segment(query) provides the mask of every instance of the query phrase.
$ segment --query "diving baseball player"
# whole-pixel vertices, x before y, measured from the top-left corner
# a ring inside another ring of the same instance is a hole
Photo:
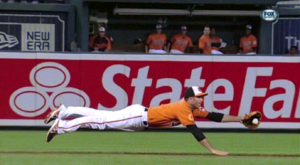
[[[229,154],[228,152],[220,151],[213,148],[208,141],[200,129],[198,129],[193,118],[206,118],[213,121],[220,122],[242,122],[246,121],[246,118],[239,116],[231,116],[219,113],[206,111],[201,105],[203,101],[203,97],[207,95],[207,93],[202,92],[199,87],[194,86],[188,88],[185,93],[183,101],[148,108],[140,105],[132,105],[118,111],[114,111],[96,110],[91,108],[81,107],[66,107],[62,105],[47,115],[44,122],[48,123],[55,120],[48,132],[45,141],[50,142],[54,136],[76,131],[79,127],[85,127],[102,130],[111,129],[116,129],[134,131],[143,130],[148,127],[155,127],[157,128],[170,127],[181,123],[193,134],[197,141],[205,147],[212,153],[218,155],[225,155]],[[71,120],[64,120],[69,117],[75,118]],[[252,119],[249,115],[247,120],[253,120]]]

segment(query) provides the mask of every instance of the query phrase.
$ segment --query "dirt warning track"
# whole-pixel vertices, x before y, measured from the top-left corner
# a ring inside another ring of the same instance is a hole
[[[60,155],[64,154],[68,155],[75,154],[79,155],[90,154],[96,154],[122,155],[134,155],[163,156],[195,156],[210,157],[217,156],[209,153],[171,153],[147,152],[115,152],[95,151],[47,151],[0,151],[0,154],[55,154]],[[290,154],[286,155],[274,154],[230,154],[227,156],[234,157],[267,157],[294,158],[300,158],[300,154]]]

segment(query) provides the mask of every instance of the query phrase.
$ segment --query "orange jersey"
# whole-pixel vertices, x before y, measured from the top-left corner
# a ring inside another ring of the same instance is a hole
[[[247,38],[247,36],[242,37],[240,40],[240,48],[242,48],[245,53],[253,51],[252,48],[256,48],[257,46],[257,39],[254,35],[250,34]]]
[[[211,44],[209,36],[202,35],[199,39],[199,41],[198,45],[199,49],[203,49],[203,53],[206,54],[211,54]]]
[[[171,44],[171,49],[175,49],[180,51],[183,52],[184,52],[187,46],[189,47],[193,47],[192,41],[190,37],[188,36],[182,36],[181,34],[178,34],[174,35],[171,39],[171,41],[170,41],[172,45]]]
[[[150,48],[150,49],[154,49],[158,50],[163,49],[164,45],[166,45],[167,41],[167,38],[165,34],[151,34],[150,36],[149,34],[148,40],[147,38],[146,44],[148,44]]]
[[[210,38],[210,42],[213,43],[221,43],[221,41],[219,37],[215,36],[211,37]],[[211,49],[212,50],[218,50],[219,52],[219,47],[212,46]]]
[[[196,109],[192,111],[189,104],[185,101],[179,101],[181,102],[177,102],[163,105],[151,108],[148,109],[148,123],[150,127],[168,127],[172,126],[172,121],[177,120],[181,122],[184,126],[190,125],[194,125],[195,123],[194,118],[200,118],[205,117],[208,115],[208,111],[204,110]]]
[[[105,51],[106,49],[109,50],[111,49],[111,43],[110,39],[106,36],[105,35],[102,39],[99,35],[99,34],[95,35],[90,39],[89,45],[90,47],[91,48],[93,49],[96,48],[100,51]]]

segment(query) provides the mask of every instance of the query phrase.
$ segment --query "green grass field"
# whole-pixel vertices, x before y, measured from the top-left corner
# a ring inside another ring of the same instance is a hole
[[[132,165],[139,164],[148,165],[165,164],[179,165],[183,164],[228,165],[251,164],[256,165],[260,164],[269,165],[300,165],[300,134],[282,133],[205,133],[206,137],[216,149],[224,150],[230,152],[230,156],[216,156],[211,154],[197,142],[191,134],[187,132],[119,132],[97,131],[83,131],[57,136],[49,143],[44,142],[47,131],[0,131],[0,165],[38,165],[47,164],[51,165],[68,164],[72,165],[107,164],[128,164]]]

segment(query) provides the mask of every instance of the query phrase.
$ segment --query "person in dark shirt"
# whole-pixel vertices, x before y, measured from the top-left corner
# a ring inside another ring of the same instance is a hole
[[[105,29],[104,27],[100,27],[99,30],[99,34],[94,35],[90,40],[90,41],[89,45],[91,49],[95,51],[108,52],[111,48],[111,42],[109,38],[105,35]]]
[[[211,44],[211,48],[212,52],[210,53],[215,54],[223,54],[220,50],[222,39],[221,41],[220,37],[216,36],[216,29],[213,27],[211,27],[210,30],[211,30],[209,35]]]
[[[289,51],[288,55],[298,55],[299,54],[298,51],[298,47],[296,46],[291,46],[291,47]]]

